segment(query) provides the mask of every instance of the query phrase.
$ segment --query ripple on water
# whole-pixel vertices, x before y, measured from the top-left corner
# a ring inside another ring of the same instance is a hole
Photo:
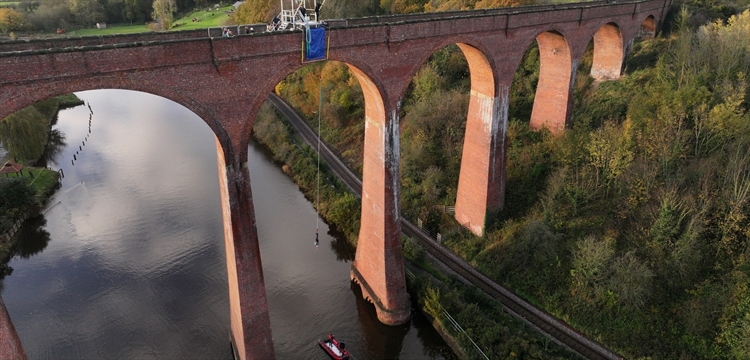
[[[44,251],[28,259],[13,259],[14,274],[6,279],[2,295],[30,358],[228,359],[229,310],[222,213],[217,176],[215,138],[208,126],[189,111],[167,100],[147,94],[115,90],[78,93],[93,108],[92,131],[75,167],[70,161],[88,132],[88,106],[61,111],[57,128],[67,135],[69,146],[61,151],[59,163],[66,176],[54,200],[61,202],[46,214],[49,243]],[[256,146],[248,148],[254,207],[276,355],[280,359],[327,359],[315,342],[331,331],[346,341],[357,359],[405,358],[414,359],[426,358],[422,340],[406,327],[379,326],[370,307],[349,280],[350,262],[339,261],[326,226],[299,190]],[[316,225],[320,225],[320,247],[313,247]]]

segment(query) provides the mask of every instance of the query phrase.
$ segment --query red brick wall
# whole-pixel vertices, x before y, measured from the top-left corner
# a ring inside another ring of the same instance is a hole
[[[12,323],[9,315],[1,298],[0,299],[0,358],[11,360],[25,360],[27,357]]]

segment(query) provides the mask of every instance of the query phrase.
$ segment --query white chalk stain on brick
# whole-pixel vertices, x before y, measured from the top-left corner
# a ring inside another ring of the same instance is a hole
[[[386,171],[391,174],[392,201],[393,201],[392,211],[393,218],[397,225],[399,224],[400,214],[398,203],[399,205],[400,176],[399,172],[400,150],[399,125],[399,115],[400,102],[391,112],[389,119],[387,121],[387,127],[390,127],[389,139],[386,139],[386,145],[389,152],[387,156]]]
[[[476,99],[478,105],[479,111],[479,117],[481,122],[483,126],[483,130],[485,134],[490,134],[495,127],[494,118],[493,120],[494,112],[494,107],[495,98],[482,93],[475,90],[471,90],[471,94],[472,98]]]
[[[505,143],[507,136],[509,105],[509,86],[502,86],[499,90],[499,96],[494,99],[494,103],[495,109],[493,113],[493,122],[492,143],[498,145],[491,148],[491,159],[495,160],[497,156],[505,156],[504,152],[505,148]],[[498,161],[491,161],[490,177],[494,179],[501,173],[503,169],[496,169]],[[504,160],[500,163],[504,165]],[[499,155],[496,151],[500,151]]]

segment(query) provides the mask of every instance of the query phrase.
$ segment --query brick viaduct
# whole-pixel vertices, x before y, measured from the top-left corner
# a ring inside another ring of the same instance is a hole
[[[374,303],[380,322],[397,325],[409,320],[410,306],[405,288],[399,219],[399,117],[401,100],[417,69],[437,50],[456,43],[468,61],[472,83],[456,207],[456,219],[478,235],[483,233],[486,213],[501,209],[504,200],[505,152],[509,91],[516,69],[526,51],[536,41],[540,50],[540,76],[529,126],[536,129],[547,127],[555,134],[563,131],[571,113],[571,94],[577,66],[588,45],[593,41],[594,55],[591,76],[599,80],[619,78],[627,52],[636,37],[655,34],[671,4],[671,0],[600,1],[600,2],[396,16],[331,21],[329,59],[346,63],[359,80],[365,98],[366,120],[361,221],[358,246],[350,277],[361,285],[365,297]],[[301,66],[301,32],[261,33],[227,39],[205,30],[162,33],[0,42],[0,118],[52,96],[93,89],[129,89],[158,95],[179,103],[200,116],[215,133],[220,178],[229,287],[231,338],[240,359],[268,359],[275,358],[256,228],[247,155],[255,115],[275,85]],[[25,357],[6,311],[0,301],[0,358]]]

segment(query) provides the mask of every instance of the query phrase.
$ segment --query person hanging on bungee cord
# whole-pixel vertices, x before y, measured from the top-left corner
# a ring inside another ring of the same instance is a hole
[[[319,236],[317,229],[316,230],[314,245],[316,246],[316,249],[319,245],[319,241],[318,234]]]

